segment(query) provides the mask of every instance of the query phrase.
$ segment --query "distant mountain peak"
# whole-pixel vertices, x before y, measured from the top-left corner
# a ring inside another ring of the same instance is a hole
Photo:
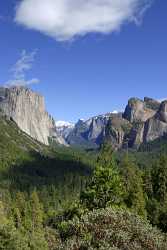
[[[114,110],[110,113],[114,114],[118,114],[120,112],[116,110]]]
[[[74,127],[74,124],[66,121],[56,121],[56,123],[55,123],[57,128],[64,127]]]

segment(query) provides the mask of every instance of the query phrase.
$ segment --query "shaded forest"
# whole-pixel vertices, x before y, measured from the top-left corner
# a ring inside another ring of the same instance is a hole
[[[25,249],[42,250],[49,249],[53,250],[64,249],[72,250],[101,249],[130,249],[166,250],[167,241],[167,167],[166,144],[165,137],[148,145],[142,145],[138,151],[128,151],[114,152],[111,145],[103,143],[98,151],[84,151],[70,148],[48,147],[41,144],[20,131],[14,122],[3,117],[0,117],[0,229],[0,249],[18,250]]]

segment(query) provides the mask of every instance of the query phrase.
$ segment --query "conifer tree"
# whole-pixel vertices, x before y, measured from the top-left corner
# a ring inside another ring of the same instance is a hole
[[[153,225],[157,225],[160,228],[165,232],[167,232],[167,156],[163,153],[161,153],[159,158],[156,162],[152,167],[151,177],[152,179],[153,193],[152,197],[148,200],[147,204],[148,216],[149,219]]]
[[[123,159],[120,165],[120,170],[122,175],[125,191],[125,200],[124,200],[127,207],[131,209],[138,214],[144,217],[146,217],[146,211],[145,206],[146,206],[145,202],[145,198],[143,188],[143,182],[141,173],[137,166],[129,159],[128,155],[126,155]]]
[[[113,151],[110,145],[106,144],[102,146],[102,147],[98,158],[96,167],[94,171],[93,176],[90,182],[87,186],[85,191],[81,193],[81,202],[89,209],[100,208],[104,208],[108,206],[119,205],[121,205],[123,198],[123,189],[120,177],[118,171],[117,166],[114,160],[113,153]]]
[[[166,200],[167,192],[167,158],[165,154],[161,154],[160,157],[157,162],[153,165],[152,172],[153,190],[155,198],[160,202],[164,202]]]
[[[31,195],[30,199],[31,215],[32,223],[32,227],[33,231],[36,229],[40,229],[42,227],[43,217],[44,214],[42,204],[40,203],[38,195],[36,190],[34,190]]]

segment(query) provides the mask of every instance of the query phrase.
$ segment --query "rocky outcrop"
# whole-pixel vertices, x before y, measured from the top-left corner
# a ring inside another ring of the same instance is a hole
[[[144,139],[144,135],[145,123],[143,122],[140,122],[133,124],[130,131],[129,135],[127,136],[128,146],[130,148],[136,148],[136,149],[143,143]]]
[[[153,108],[155,109],[151,108],[151,104],[153,103],[153,99],[144,98],[146,99],[143,101],[137,98],[132,98],[128,101],[128,105],[126,107],[125,111],[123,115],[123,117],[132,123],[135,122],[140,122],[138,121],[144,122],[148,120],[150,118],[154,116],[156,112],[155,107]]]
[[[167,134],[167,101],[160,103],[157,101],[150,98],[144,98],[144,101],[143,101],[136,99],[130,99],[125,111],[124,116],[125,117],[129,120],[130,120],[132,124],[132,128],[130,132],[128,137],[129,143],[129,147],[137,148],[141,145],[140,144],[149,142],[161,137]]]
[[[128,142],[127,140],[127,136],[128,136],[132,126],[129,121],[123,118],[122,119],[122,115],[114,115],[116,116],[111,116],[106,127],[105,134],[105,140],[110,143],[112,144],[112,145],[115,149],[119,149],[123,147],[126,147]]]
[[[131,126],[130,122],[122,117],[122,113],[114,114],[116,113],[107,113],[107,114],[94,117],[91,118],[85,121],[83,120],[79,120],[76,124],[72,131],[69,134],[66,139],[68,143],[69,144],[75,146],[89,147],[93,148],[98,147],[102,142],[103,144],[104,140],[110,141],[115,148],[119,148],[123,145],[125,137],[126,137],[127,133],[129,133]]]
[[[152,141],[167,134],[167,101],[163,101],[160,106],[159,109],[155,115],[155,116],[148,120],[145,125],[144,136],[144,142],[147,142]]]
[[[48,138],[55,134],[54,128],[55,124],[54,119],[46,112],[45,108],[44,97],[34,92],[28,88],[24,87],[13,87],[9,88],[0,88],[0,108],[6,116],[13,119],[22,131],[23,131],[29,135],[33,138],[47,145],[48,145]]]
[[[146,107],[153,110],[158,111],[160,107],[161,103],[158,101],[148,97],[144,97],[144,102]]]
[[[156,119],[158,119],[162,122],[167,123],[167,100],[162,102],[156,115]]]
[[[105,141],[107,141],[111,143],[115,149],[125,148],[123,147],[138,148],[143,143],[147,143],[167,134],[167,101],[160,103],[157,101],[147,97],[142,100],[135,98],[131,98],[128,102],[128,104],[125,109],[124,113],[109,113],[91,118],[85,121],[80,119],[75,125],[68,123],[55,123],[54,119],[46,112],[45,108],[44,97],[25,87],[16,87],[6,88],[0,87],[0,113],[13,120],[14,120],[20,129],[38,141],[47,145],[51,142],[54,142],[68,146],[78,146],[90,148],[95,148]]]
[[[66,138],[67,142],[71,145],[91,147],[95,147],[99,146],[102,142],[106,141],[112,144],[115,149],[125,148],[126,147],[133,148],[137,148],[143,143],[151,141],[165,135],[167,132],[167,100],[161,103],[151,98],[145,97],[143,101],[137,98],[132,98],[129,100],[125,110],[123,114],[121,113],[116,114],[110,113],[104,115],[98,116],[91,118],[86,121],[80,120],[78,122],[68,135]]]
[[[67,138],[67,142],[71,145],[79,146],[77,145],[88,147],[95,147],[99,146],[102,142],[105,136],[105,129],[108,123],[111,114],[107,114],[105,115],[101,115],[94,117],[91,118],[85,121],[83,120],[79,120],[76,124],[74,128],[69,134]]]

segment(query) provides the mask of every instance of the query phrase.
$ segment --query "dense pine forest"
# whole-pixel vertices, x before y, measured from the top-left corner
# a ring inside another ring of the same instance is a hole
[[[149,0],[0,0],[0,175],[0,250],[167,250],[167,80],[167,28],[167,1]]]
[[[53,250],[64,249],[72,250],[91,249],[129,249],[165,250],[167,245],[167,166],[166,145],[163,138],[148,145],[144,145],[137,151],[128,151],[114,152],[111,145],[105,143],[96,151],[85,151],[69,148],[44,146],[22,132],[13,121],[1,116],[0,121],[0,236],[0,249],[16,250],[34,250],[49,249]]]

